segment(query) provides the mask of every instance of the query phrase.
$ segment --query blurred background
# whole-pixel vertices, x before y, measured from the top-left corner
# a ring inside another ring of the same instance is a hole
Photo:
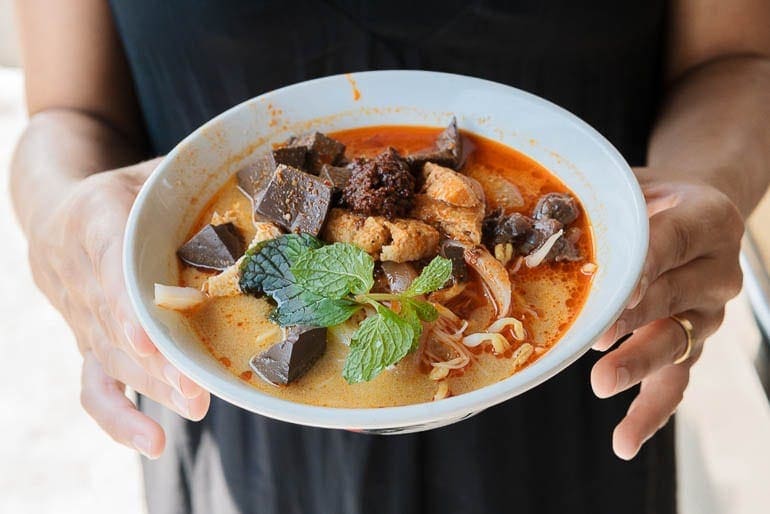
[[[25,124],[22,70],[14,33],[11,0],[0,0],[0,249],[0,390],[5,398],[0,413],[0,513],[143,513],[139,458],[132,451],[113,443],[79,407],[80,356],[68,327],[35,287],[26,264],[26,244],[15,222],[8,195],[8,169],[14,145]],[[770,407],[766,390],[768,371],[767,346],[760,327],[770,328],[770,213],[770,195],[750,220],[742,258],[745,277],[744,292],[728,305],[726,321],[720,331],[711,338],[696,369],[676,419],[679,466],[679,501],[682,514],[751,514],[768,512],[770,500]]]

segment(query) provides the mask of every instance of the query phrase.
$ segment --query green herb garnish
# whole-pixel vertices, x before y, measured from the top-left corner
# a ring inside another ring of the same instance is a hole
[[[311,250],[322,248],[323,242],[307,234],[289,234],[262,243],[247,254],[241,267],[240,287],[244,292],[252,294],[265,293],[275,300],[277,306],[270,318],[281,326],[298,325],[331,326],[344,322],[360,307],[357,303],[316,294],[299,285],[290,268],[298,258]]]
[[[392,310],[380,304],[376,304],[376,314],[365,319],[351,338],[350,349],[343,368],[343,376],[349,383],[353,383],[371,380],[387,367],[400,361],[412,348],[414,336],[414,328],[408,321],[400,317]]]
[[[407,290],[399,294],[378,294],[369,292],[373,284],[374,260],[365,252],[353,244],[337,243],[326,246],[313,236],[290,234],[263,243],[248,253],[241,268],[240,288],[245,292],[253,294],[266,293],[278,304],[270,318],[282,326],[299,324],[319,326],[333,326],[343,323],[358,310],[367,305],[374,308],[375,314],[362,321],[351,339],[350,350],[343,369],[343,376],[350,383],[372,380],[384,369],[396,363],[417,346],[423,327],[422,323],[434,321],[439,315],[433,305],[416,297],[442,288],[451,275],[452,266],[450,260],[437,256],[413,282]],[[400,308],[398,313],[381,302],[397,302]]]
[[[297,260],[290,270],[306,290],[331,298],[341,298],[350,293],[357,294],[363,294],[369,292],[374,283],[373,277],[374,263],[371,257],[360,248],[351,244],[335,243],[303,254]]]

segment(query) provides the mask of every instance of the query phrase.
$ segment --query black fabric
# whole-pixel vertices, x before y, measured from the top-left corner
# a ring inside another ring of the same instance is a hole
[[[153,150],[161,155],[208,118],[247,98],[287,84],[329,74],[372,69],[417,68],[473,75],[520,87],[554,101],[588,121],[612,141],[633,165],[643,164],[650,127],[658,103],[665,6],[663,1],[564,0],[388,2],[347,0],[292,2],[237,0],[218,1],[192,0],[114,0],[110,1],[131,69]],[[195,425],[142,398],[141,408],[161,420],[168,433],[167,451],[160,460],[143,464],[150,513],[442,513],[510,512],[527,513],[675,513],[675,472],[672,423],[655,436],[632,463],[622,462],[611,454],[611,433],[636,391],[608,400],[597,400],[590,391],[589,371],[597,356],[589,354],[563,373],[530,392],[456,425],[423,433],[398,436],[375,436],[295,426],[252,415],[213,398],[210,415]]]

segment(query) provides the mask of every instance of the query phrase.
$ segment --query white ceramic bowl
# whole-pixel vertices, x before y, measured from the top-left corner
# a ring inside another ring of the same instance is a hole
[[[641,272],[649,237],[646,210],[640,189],[627,163],[610,143],[580,119],[549,102],[515,88],[475,78],[440,73],[413,71],[382,71],[333,76],[292,85],[251,99],[221,114],[192,133],[167,155],[142,188],[131,212],[125,236],[124,269],[129,295],[143,328],[170,362],[213,394],[237,406],[273,418],[306,425],[390,433],[423,430],[455,422],[522,393],[555,375],[580,357],[619,314],[631,294]],[[529,367],[500,382],[466,394],[431,403],[391,408],[355,409],[325,408],[289,402],[264,394],[232,375],[203,348],[180,314],[158,308],[153,304],[153,283],[177,283],[176,251],[201,209],[229,176],[272,143],[285,140],[289,135],[313,129],[328,131],[371,125],[445,125],[454,114],[462,128],[507,144],[541,163],[578,195],[590,218],[594,232],[598,270],[586,303],[577,320],[555,347]]]

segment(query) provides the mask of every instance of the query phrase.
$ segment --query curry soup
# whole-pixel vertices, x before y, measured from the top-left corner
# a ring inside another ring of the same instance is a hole
[[[418,347],[370,380],[349,384],[342,374],[352,334],[366,313],[363,308],[345,323],[328,328],[325,351],[304,374],[286,385],[275,385],[257,375],[251,359],[279,343],[286,334],[268,318],[275,304],[270,297],[241,294],[209,297],[197,307],[182,311],[204,346],[229,371],[262,392],[291,401],[321,406],[357,408],[408,405],[461,394],[505,379],[538,359],[563,337],[585,303],[594,270],[592,234],[588,219],[574,196],[554,175],[524,154],[486,138],[462,132],[462,155],[458,159],[457,171],[483,188],[482,227],[484,242],[468,240],[463,247],[469,264],[463,282],[454,277],[451,285],[424,297],[435,304],[441,316],[436,321],[425,323]],[[329,133],[329,137],[345,145],[344,156],[338,161],[354,170],[358,157],[371,159],[391,147],[411,165],[417,160],[407,158],[435,145],[442,129],[408,126],[376,126]],[[236,175],[229,180],[204,208],[190,233],[191,239],[208,225],[226,221],[236,227],[244,241],[251,241],[256,235],[253,200],[246,196]],[[485,270],[470,258],[471,245],[496,259],[511,281],[510,313],[496,312],[495,293],[479,274]],[[577,216],[552,235],[537,228],[560,212],[563,206],[548,201],[560,198],[555,192],[574,199]],[[216,273],[180,261],[180,285],[200,289]],[[496,332],[504,337],[505,345],[495,338],[467,337],[475,333],[486,333],[496,320],[511,318],[521,321],[521,326],[499,323]],[[431,192],[427,179],[418,175],[414,186],[417,198]],[[445,220],[423,219],[436,228],[442,241],[448,238]],[[376,274],[382,274],[381,254],[375,254]],[[419,270],[429,259],[421,258],[409,265]],[[561,257],[556,248],[562,239],[568,248]],[[521,219],[527,228],[519,233],[512,227]],[[336,205],[345,205],[346,189]],[[329,230],[327,226],[319,237],[323,240]]]

